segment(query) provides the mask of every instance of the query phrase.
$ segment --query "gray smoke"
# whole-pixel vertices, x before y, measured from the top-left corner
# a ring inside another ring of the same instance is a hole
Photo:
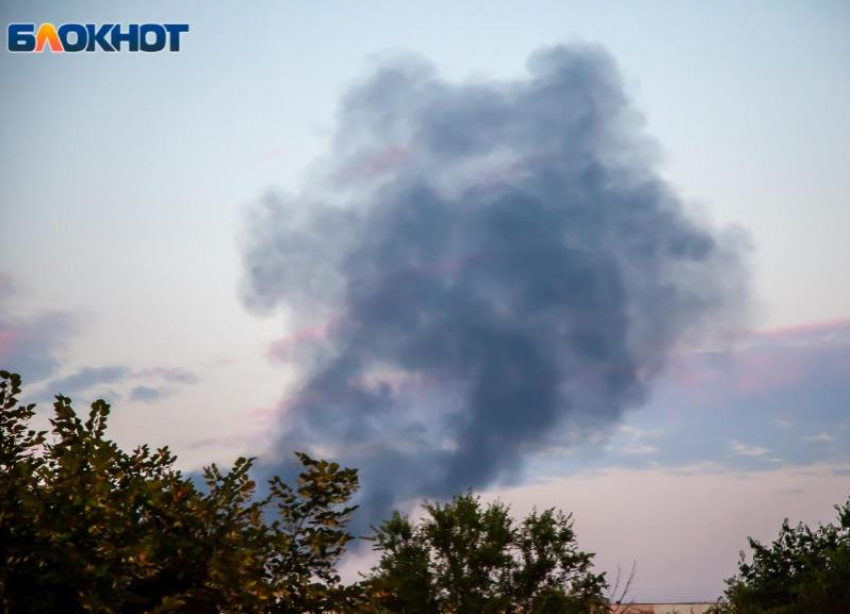
[[[734,241],[683,214],[680,200],[653,170],[654,144],[640,133],[641,118],[629,104],[612,58],[595,47],[556,47],[533,54],[525,80],[450,84],[419,60],[403,59],[382,67],[345,97],[328,172],[295,199],[272,198],[252,213],[245,249],[247,304],[260,310],[283,306],[304,329],[282,344],[308,371],[299,393],[283,402],[278,448],[282,459],[298,448],[360,468],[366,522],[378,520],[393,502],[421,496],[439,498],[517,475],[525,456],[560,436],[572,442],[586,434],[604,432],[628,409],[645,401],[649,385],[677,344],[730,314],[741,303],[746,276]]]

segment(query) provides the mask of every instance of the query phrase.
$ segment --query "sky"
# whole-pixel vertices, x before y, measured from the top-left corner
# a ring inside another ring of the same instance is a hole
[[[300,442],[332,453],[351,440],[327,435],[339,418],[304,401],[304,390],[316,390],[355,322],[365,326],[364,308],[305,290],[321,283],[334,254],[353,266],[385,249],[421,248],[425,230],[390,242],[397,228],[380,211],[405,212],[404,200],[382,196],[374,176],[402,194],[423,176],[447,204],[453,189],[530,184],[549,164],[572,165],[535,140],[537,107],[527,93],[575,61],[598,77],[565,81],[567,95],[624,97],[628,127],[615,115],[594,119],[612,142],[577,151],[625,168],[615,190],[628,204],[635,176],[662,188],[661,209],[682,208],[672,228],[695,228],[735,253],[692,278],[725,309],[702,311],[681,307],[682,327],[659,320],[658,360],[632,372],[639,394],[599,398],[597,387],[581,384],[572,393],[589,407],[611,403],[604,420],[544,422],[545,435],[530,431],[490,473],[469,477],[485,498],[502,498],[520,515],[535,506],[573,510],[580,544],[610,573],[636,565],[634,599],[679,601],[717,598],[749,535],[771,539],[783,519],[828,522],[850,489],[850,246],[845,236],[850,225],[850,70],[850,6],[842,2],[592,2],[342,3],[253,2],[249,4],[153,2],[4,2],[0,14],[9,22],[188,22],[180,53],[1,54],[0,141],[0,364],[23,374],[28,398],[40,402],[44,421],[52,394],[63,392],[83,404],[102,396],[114,403],[110,430],[122,446],[170,444],[185,471],[248,454],[273,468]],[[453,389],[433,385],[432,376],[451,381],[456,367],[410,369],[411,354],[383,348],[349,357],[371,365],[357,376],[382,380],[396,405],[403,394],[440,405]],[[434,263],[442,283],[467,270],[475,281],[499,269],[501,246],[483,266],[462,250]],[[296,265],[277,266],[292,218],[312,230]],[[402,93],[417,93],[392,104],[378,86],[390,66],[402,73]],[[447,209],[445,221],[460,244],[479,236],[476,224]],[[579,365],[605,374],[609,362],[582,362],[572,352],[558,355],[552,368],[563,374]],[[485,161],[444,149],[452,134],[476,139]],[[628,296],[667,273],[636,263]],[[504,115],[457,111],[501,97],[514,101]],[[444,492],[432,484],[394,497],[398,507]],[[349,223],[332,201],[345,198],[371,203]],[[540,69],[529,57],[559,44],[569,51]],[[503,151],[526,154],[521,163],[492,166],[486,155]],[[477,449],[459,434],[444,446],[448,458]],[[404,148],[389,117],[420,130]],[[431,105],[447,114],[448,136],[440,132]],[[432,457],[410,454],[405,465],[415,468]],[[381,320],[366,331],[398,335]],[[559,129],[581,131],[586,120],[566,121]],[[623,260],[619,247],[635,235],[624,233],[610,250]],[[457,178],[451,173],[471,159],[472,172]],[[514,327],[523,315],[508,306],[507,322]],[[322,416],[315,432],[305,430],[310,415]],[[648,307],[629,326],[658,314]],[[272,263],[258,282],[257,264]],[[674,288],[695,292],[680,279]]]

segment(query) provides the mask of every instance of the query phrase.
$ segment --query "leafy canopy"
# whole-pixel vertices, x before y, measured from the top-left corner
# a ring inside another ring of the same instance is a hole
[[[252,612],[287,613],[346,611],[355,600],[355,589],[342,587],[334,565],[352,537],[345,528],[354,507],[346,505],[358,486],[357,471],[297,454],[303,468],[295,488],[273,477],[268,495],[259,499],[249,475],[253,459],[239,458],[226,473],[213,464],[203,471],[204,491],[174,468],[175,458],[166,447],[153,451],[144,445],[127,454],[105,436],[110,407],[103,401],[94,402],[85,420],[77,415],[68,397],[56,396],[50,433],[30,429],[35,405],[20,405],[21,378],[3,370],[0,374],[0,611],[11,613],[60,612],[132,613],[151,612],[231,613]]]
[[[0,614],[25,614],[45,612],[123,614],[147,613],[378,614],[505,614],[509,613],[550,614],[588,613],[603,605],[604,576],[592,573],[592,555],[577,548],[571,518],[553,510],[531,514],[517,524],[502,503],[484,505],[472,494],[458,496],[446,504],[427,504],[425,519],[417,525],[397,512],[375,530],[374,547],[382,557],[363,582],[344,587],[335,566],[352,538],[345,527],[356,507],[348,505],[358,486],[357,471],[296,452],[303,469],[294,487],[274,476],[262,497],[250,477],[253,459],[239,458],[227,472],[213,464],[203,470],[203,488],[174,468],[175,458],[168,450],[140,446],[128,454],[105,436],[110,405],[97,400],[84,417],[78,416],[69,398],[57,395],[49,432],[30,428],[36,407],[19,403],[21,377],[0,370]]]
[[[719,611],[731,614],[836,614],[850,612],[850,500],[842,506],[835,506],[838,513],[837,523],[820,526],[814,530],[801,523],[792,528],[785,519],[775,542],[765,545],[754,539],[749,539],[752,556],[749,563],[742,552],[737,574],[728,580],[724,603]]]
[[[555,511],[535,512],[516,524],[506,506],[498,502],[483,505],[478,497],[466,494],[454,498],[450,503],[425,505],[426,516],[418,525],[397,512],[376,529],[374,548],[382,557],[366,579],[378,611],[400,614],[435,614],[439,612],[458,614],[478,614],[520,612],[535,614],[585,613],[603,605],[604,575],[592,573],[592,555],[577,548],[571,517]]]

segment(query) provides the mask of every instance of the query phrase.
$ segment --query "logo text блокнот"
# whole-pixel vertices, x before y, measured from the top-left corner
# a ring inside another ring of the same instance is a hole
[[[112,23],[98,24],[65,23],[57,27],[51,23],[46,22],[37,26],[33,23],[12,23],[7,26],[7,51],[23,53],[29,52],[40,53],[47,49],[54,53],[70,52],[121,51],[139,52],[180,51],[180,35],[189,31],[189,24],[160,24],[154,23],[121,25]]]

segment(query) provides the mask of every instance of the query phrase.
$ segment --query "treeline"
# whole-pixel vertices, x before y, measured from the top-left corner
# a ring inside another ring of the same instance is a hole
[[[167,448],[152,450],[145,445],[127,453],[105,436],[110,405],[97,400],[85,416],[78,415],[67,397],[57,395],[49,433],[31,428],[35,406],[20,404],[21,378],[4,370],[0,374],[0,613],[215,613],[504,614],[524,611],[535,614],[582,614],[609,610],[607,578],[593,571],[593,554],[579,550],[570,516],[554,510],[536,512],[517,522],[502,503],[484,504],[470,492],[448,502],[427,504],[419,523],[397,513],[379,525],[369,539],[380,560],[354,584],[342,584],[336,565],[354,538],[348,530],[358,479],[357,471],[296,452],[302,471],[294,485],[273,477],[261,496],[251,478],[252,459],[239,458],[227,472],[212,465],[203,471],[203,488],[174,468],[175,458]],[[778,543],[768,547],[752,541],[753,563],[742,561],[722,607],[736,613],[850,612],[850,504],[840,510],[839,524],[814,530],[784,526]],[[816,609],[793,609],[795,600]],[[754,609],[771,599],[771,609]]]

